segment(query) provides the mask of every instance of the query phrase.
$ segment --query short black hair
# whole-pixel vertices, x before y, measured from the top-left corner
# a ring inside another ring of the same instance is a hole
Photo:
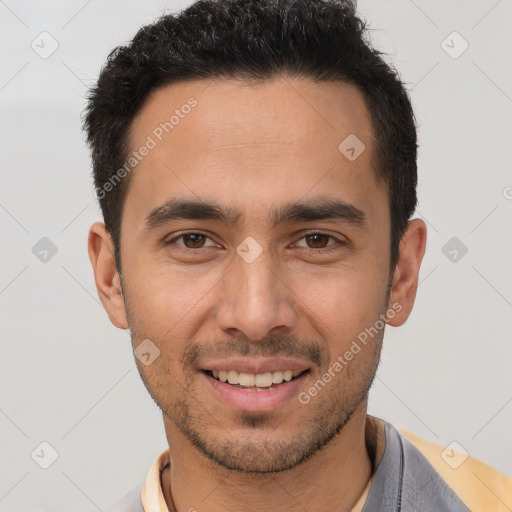
[[[417,146],[415,120],[409,97],[396,69],[384,61],[383,54],[371,46],[365,22],[356,15],[355,2],[339,0],[199,0],[180,13],[164,15],[154,23],[143,27],[128,44],[117,47],[110,53],[96,84],[89,92],[83,123],[92,156],[94,182],[106,226],[113,239],[117,268],[121,268],[120,237],[123,202],[129,182],[127,172],[117,172],[126,166],[128,136],[132,121],[150,94],[160,87],[182,81],[202,79],[228,78],[261,81],[281,76],[313,79],[318,82],[342,82],[354,85],[362,94],[371,117],[374,139],[375,171],[388,188],[391,221],[390,242],[391,270],[395,267],[398,258],[400,241],[416,206],[417,164]]]

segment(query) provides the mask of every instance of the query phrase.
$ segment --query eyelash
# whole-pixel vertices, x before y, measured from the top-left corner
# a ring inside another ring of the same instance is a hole
[[[302,240],[309,236],[317,235],[321,235],[326,236],[330,239],[334,240],[334,243],[332,243],[323,248],[313,248],[305,246],[300,246],[301,249],[307,249],[311,251],[320,251],[324,254],[333,250],[337,250],[340,246],[344,246],[348,245],[346,241],[343,241],[337,238],[330,234],[319,231],[311,231],[313,232],[308,232],[302,235],[298,240]],[[170,245],[181,239],[187,235],[198,235],[203,236],[208,239],[212,241],[211,237],[206,234],[199,231],[186,231],[188,232],[183,232],[169,240],[164,241],[164,245],[166,246]],[[193,248],[189,248],[183,245],[182,244],[181,248],[185,250],[192,251],[197,251],[203,249],[207,249],[208,247]]]

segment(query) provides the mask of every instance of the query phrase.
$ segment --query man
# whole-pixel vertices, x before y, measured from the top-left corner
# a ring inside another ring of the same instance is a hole
[[[99,295],[114,326],[130,330],[139,372],[149,392],[162,411],[169,448],[155,462],[143,487],[130,494],[117,510],[146,511],[289,511],[293,510],[420,511],[504,510],[512,492],[511,480],[473,458],[454,471],[442,461],[439,448],[367,414],[368,393],[378,365],[385,325],[402,326],[413,308],[427,231],[423,220],[411,219],[416,203],[416,131],[411,105],[399,77],[365,41],[364,26],[351,4],[338,1],[263,0],[199,1],[178,15],[166,16],[140,30],[130,43],[113,51],[90,95],[84,123],[93,158],[95,186],[105,220],[90,229],[89,251]]]

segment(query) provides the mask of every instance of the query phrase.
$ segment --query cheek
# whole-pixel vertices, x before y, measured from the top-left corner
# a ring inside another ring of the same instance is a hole
[[[367,328],[373,326],[385,307],[385,293],[387,281],[380,272],[370,272],[364,273],[358,272],[353,269],[342,269],[319,278],[312,278],[309,282],[315,284],[310,286],[304,286],[304,279],[298,279],[295,288],[299,301],[302,306],[302,313],[308,318],[315,328],[327,342],[332,355],[338,354],[344,351],[357,336]]]
[[[217,272],[206,271],[200,274],[192,272],[188,269],[172,267],[164,261],[155,261],[145,267],[141,264],[130,267],[127,273],[127,290],[130,301],[130,308],[133,316],[155,334],[161,335],[174,327],[178,328],[182,323],[186,323],[187,317],[197,311],[204,299],[213,292],[220,277]]]
[[[139,363],[139,371],[151,393],[164,400],[168,388],[174,389],[173,396],[187,387],[184,381],[185,377],[181,360],[182,355],[203,325],[208,321],[209,309],[205,305],[210,302],[215,293],[216,285],[221,277],[212,272],[194,276],[190,274],[186,276],[179,272],[174,272],[167,268],[152,269],[134,265],[127,270],[126,290],[129,306],[129,319],[132,342],[134,349],[147,338],[158,347],[159,355],[148,367]]]

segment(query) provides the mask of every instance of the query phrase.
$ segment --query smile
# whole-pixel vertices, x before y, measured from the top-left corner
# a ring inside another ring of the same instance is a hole
[[[254,374],[244,372],[240,372],[236,370],[214,370],[212,371],[207,371],[213,378],[223,383],[227,383],[236,388],[258,391],[273,389],[284,382],[288,382],[300,376],[305,371],[299,370],[291,370],[277,371]]]
[[[242,372],[237,370],[202,370],[202,374],[206,385],[212,394],[214,402],[218,402],[223,407],[236,410],[250,412],[273,412],[287,403],[293,403],[293,399],[297,397],[305,383],[310,372],[308,368],[304,369],[266,371],[257,373]]]

